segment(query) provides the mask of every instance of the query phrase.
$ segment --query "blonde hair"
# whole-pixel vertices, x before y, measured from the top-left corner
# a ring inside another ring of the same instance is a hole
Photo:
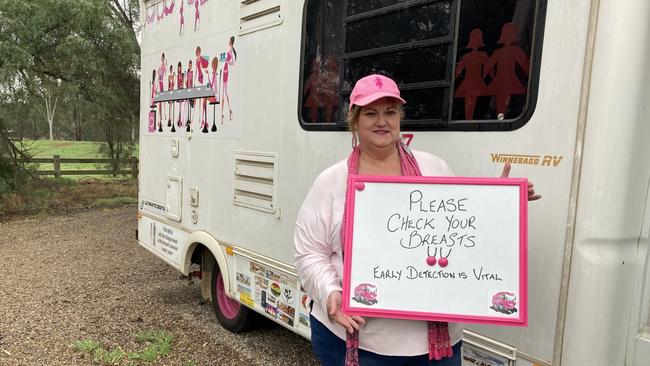
[[[347,114],[346,119],[348,126],[349,131],[356,135],[357,129],[358,121],[361,111],[363,107],[354,104]],[[404,119],[405,114],[402,103],[396,103],[399,111],[400,121]]]

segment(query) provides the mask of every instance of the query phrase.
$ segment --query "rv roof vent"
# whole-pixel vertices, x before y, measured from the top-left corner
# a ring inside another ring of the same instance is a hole
[[[240,29],[239,34],[241,35],[253,32],[270,27],[281,24],[283,20],[284,8],[284,0],[241,0],[240,9]]]
[[[267,153],[235,151],[234,174],[234,204],[240,206],[251,208],[266,212],[273,213],[276,211],[276,204],[275,200],[276,194],[276,176],[277,154],[273,153]]]

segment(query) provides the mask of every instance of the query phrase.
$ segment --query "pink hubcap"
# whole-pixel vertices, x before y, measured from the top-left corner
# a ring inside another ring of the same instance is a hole
[[[218,273],[216,278],[217,294],[217,301],[219,308],[224,316],[229,319],[234,319],[239,313],[241,304],[237,301],[232,299],[226,296],[224,287],[223,280],[221,273]]]

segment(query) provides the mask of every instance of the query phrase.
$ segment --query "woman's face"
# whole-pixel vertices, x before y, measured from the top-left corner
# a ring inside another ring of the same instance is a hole
[[[359,142],[363,147],[385,148],[396,143],[399,138],[400,132],[400,102],[392,98],[382,98],[362,108],[361,109],[357,123],[357,130]]]

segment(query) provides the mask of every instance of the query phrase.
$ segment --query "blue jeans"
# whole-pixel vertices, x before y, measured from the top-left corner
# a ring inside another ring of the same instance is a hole
[[[345,362],[346,344],[319,321],[310,314],[311,335],[312,349],[323,366],[343,366]],[[413,356],[387,356],[359,349],[359,360],[360,366],[461,366],[461,360],[460,353],[461,341],[453,347],[453,357],[443,359],[439,361],[428,361],[428,354]]]

